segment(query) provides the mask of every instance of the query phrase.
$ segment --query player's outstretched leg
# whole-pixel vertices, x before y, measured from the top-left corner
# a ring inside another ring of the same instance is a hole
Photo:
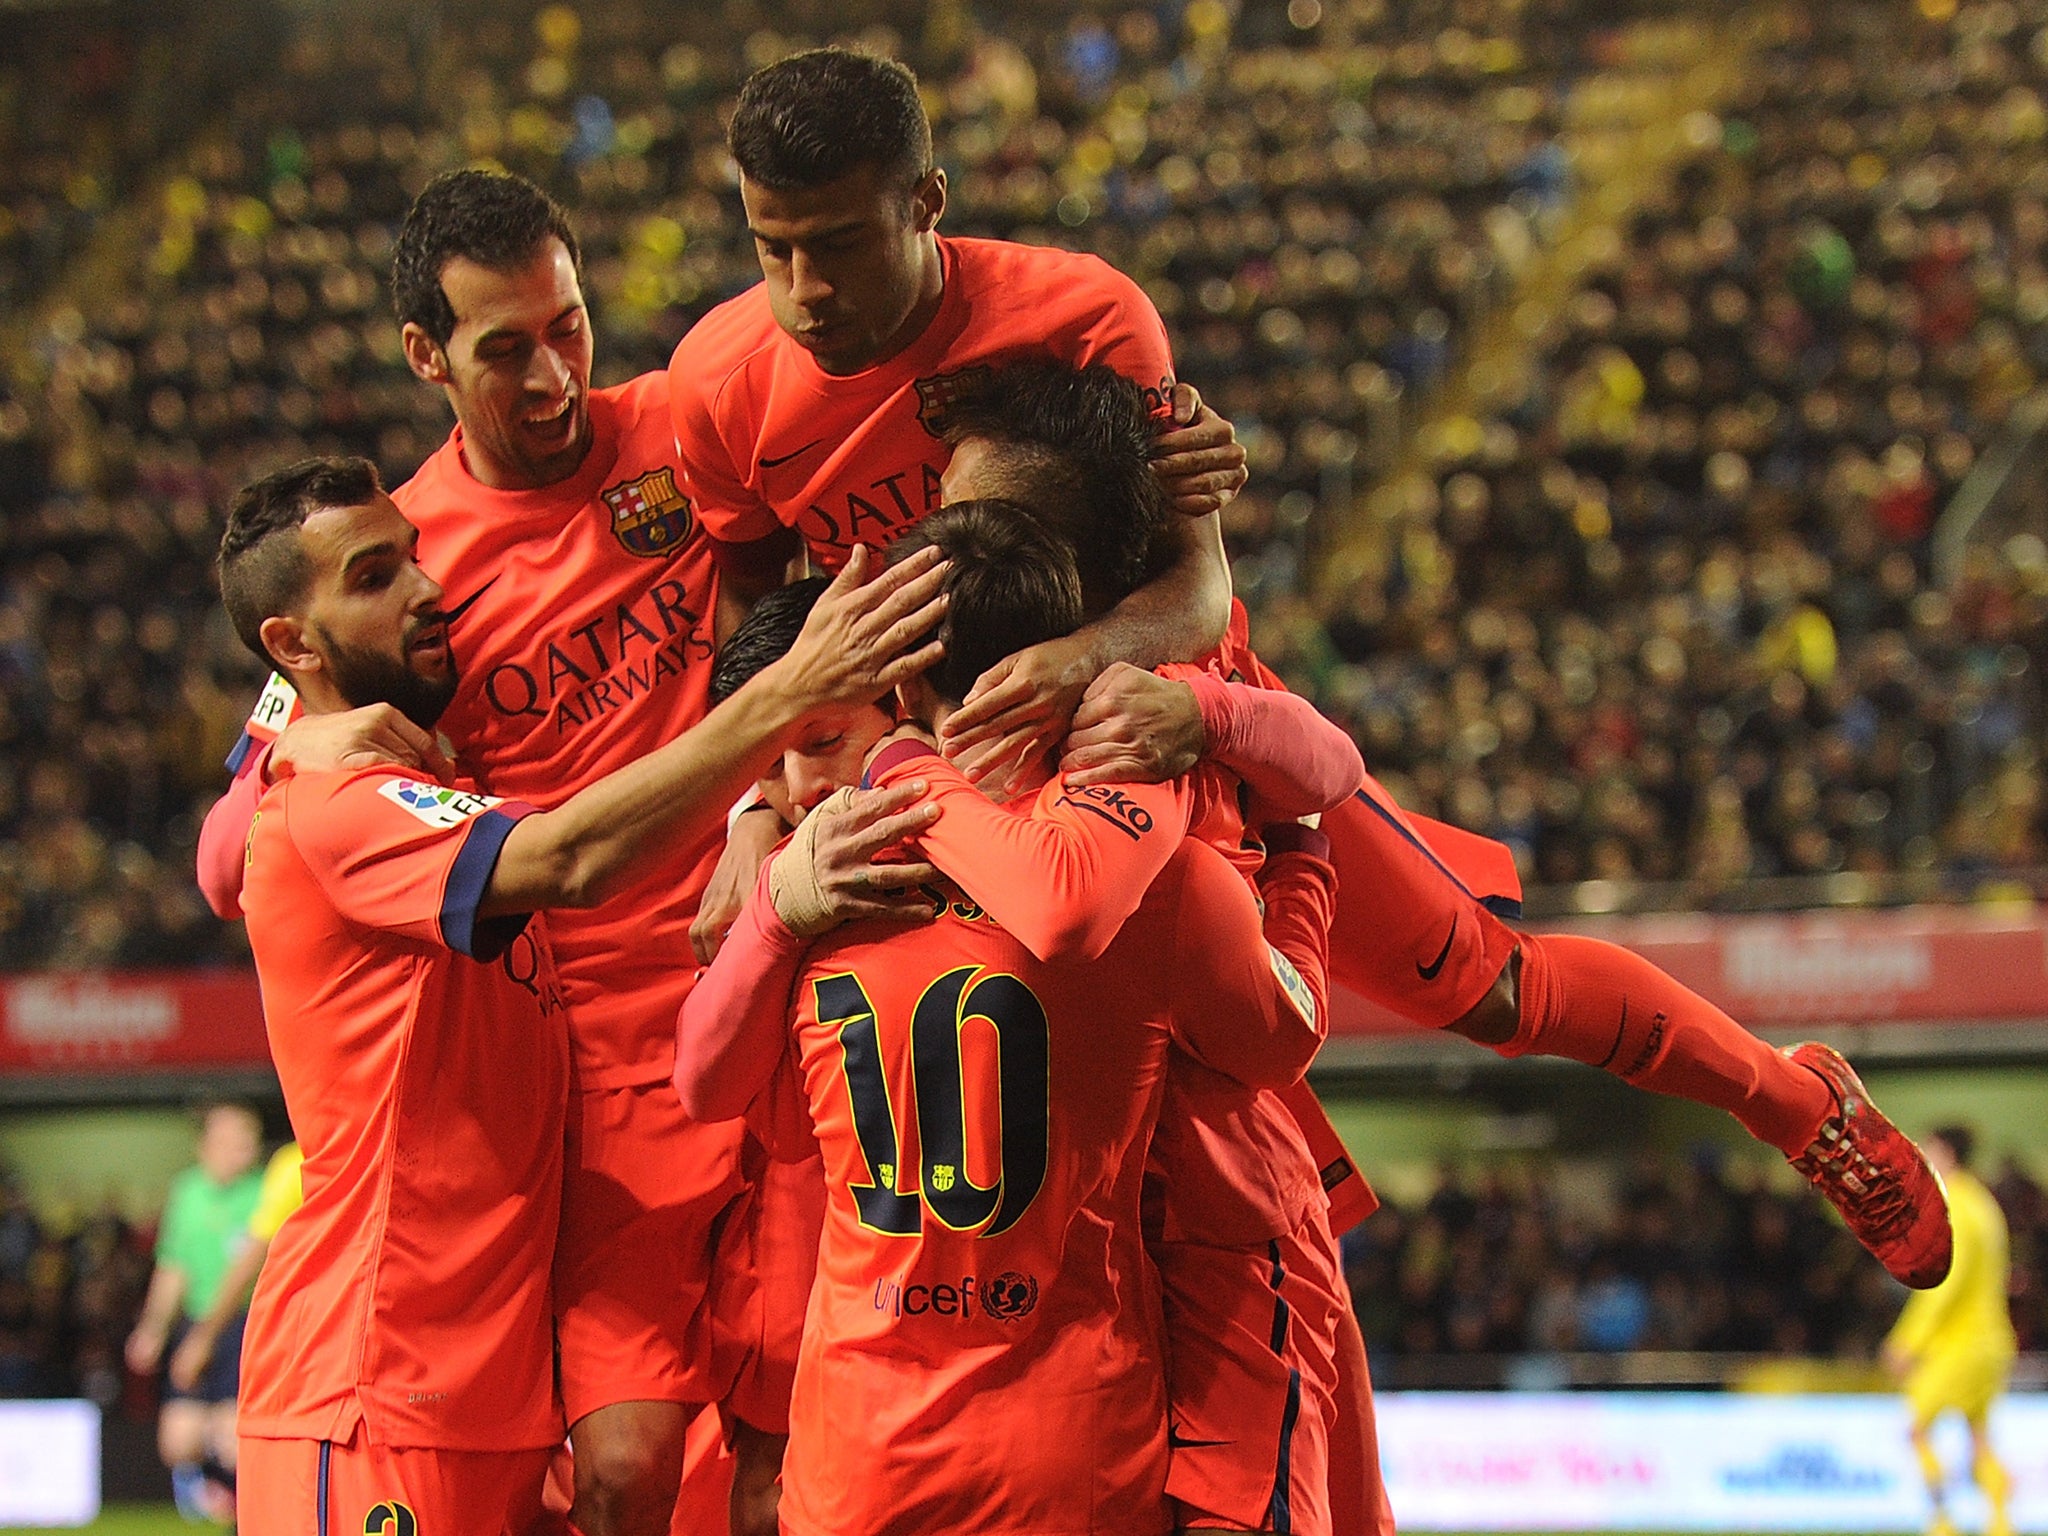
[[[637,1401],[610,1404],[583,1417],[571,1429],[576,1488],[570,1522],[585,1536],[667,1536],[680,1482],[686,1432],[696,1407],[670,1402]]]
[[[1760,1140],[1779,1149],[1840,1212],[1853,1234],[1902,1282],[1921,1289],[1939,1282],[1950,1266],[1951,1236],[1945,1198],[1919,1150],[1882,1115],[1840,1055],[1816,1043],[1778,1052],[1648,961],[1607,941],[1567,935],[1522,935],[1516,957],[1492,994],[1454,1027],[1508,1055],[1550,1054],[1594,1065],[1637,1087],[1724,1109]]]
[[[1426,1027],[1447,1028],[1510,1056],[1547,1054],[1596,1066],[1635,1086],[1724,1109],[1760,1140],[1795,1160],[1813,1159],[1824,1175],[1815,1182],[1891,1272],[1910,1285],[1928,1287],[1946,1272],[1951,1241],[1946,1203],[1917,1149],[1874,1110],[1844,1063],[1838,1074],[1819,1046],[1781,1054],[1642,957],[1611,943],[1579,936],[1516,934],[1414,830],[1364,793],[1325,817],[1343,890],[1332,932],[1331,975],[1381,1005]]]

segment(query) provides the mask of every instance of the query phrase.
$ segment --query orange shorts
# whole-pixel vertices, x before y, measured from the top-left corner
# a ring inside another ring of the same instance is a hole
[[[1369,784],[1321,819],[1341,889],[1331,928],[1329,955],[1330,976],[1382,1007],[1424,1027],[1443,1028],[1456,1021],[1480,1001],[1507,965],[1518,938],[1475,891],[1387,800],[1375,799],[1376,783]],[[1464,869],[1477,880],[1484,869]],[[1483,845],[1471,833],[1456,836]]]
[[[1319,1206],[1295,1232],[1263,1245],[1229,1248],[1187,1243],[1150,1245],[1162,1283],[1169,1400],[1169,1493],[1183,1527],[1329,1536],[1328,1465],[1336,1379],[1336,1330],[1340,1309],[1348,1303],[1325,1215]]]
[[[628,1401],[708,1402],[720,1395],[708,1357],[709,1327],[701,1316],[709,1293],[716,1222],[743,1189],[739,1166],[742,1124],[702,1125],[687,1118],[669,1082],[571,1093],[561,1225],[553,1271],[563,1406],[571,1425],[597,1408]]]
[[[723,1413],[769,1434],[787,1435],[797,1354],[816,1270],[826,1194],[822,1157],[815,1152],[803,1162],[749,1161],[750,1187],[721,1230],[714,1265],[711,1300],[712,1358]]]
[[[240,1438],[237,1477],[237,1528],[251,1536],[539,1536],[568,1530],[561,1516],[543,1514],[542,1493],[554,1448],[485,1452],[370,1446],[360,1424],[346,1444],[313,1440]]]

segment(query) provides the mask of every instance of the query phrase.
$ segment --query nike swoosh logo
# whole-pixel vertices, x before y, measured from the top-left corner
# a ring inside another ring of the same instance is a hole
[[[765,470],[780,467],[791,462],[819,445],[825,439],[819,438],[805,444],[790,453],[774,458],[763,458],[758,461],[758,468]]]
[[[1232,1444],[1230,1440],[1196,1439],[1184,1438],[1169,1430],[1168,1441],[1169,1449],[1207,1448]]]
[[[1459,919],[1455,914],[1450,931],[1441,950],[1433,962],[1426,966],[1418,962],[1416,967],[1420,978],[1426,982],[1434,981],[1445,965],[1455,938]]]
[[[444,609],[444,619],[451,625],[461,617],[494,585],[499,578],[495,576],[460,603]]]

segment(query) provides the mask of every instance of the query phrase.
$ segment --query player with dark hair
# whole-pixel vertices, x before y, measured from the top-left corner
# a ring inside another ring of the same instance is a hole
[[[543,1478],[562,1433],[550,1295],[571,1084],[564,990],[533,911],[599,907],[675,847],[700,843],[737,790],[798,735],[931,663],[937,648],[924,640],[945,609],[937,558],[879,573],[854,562],[819,600],[792,650],[678,739],[592,780],[545,812],[387,764],[298,772],[265,793],[250,829],[245,894],[272,1048],[302,1149],[304,1205],[281,1228],[252,1306],[242,1411],[245,1523],[249,1529],[381,1528],[403,1506],[425,1530],[526,1531],[537,1516]],[[301,464],[243,489],[231,507],[220,563],[222,596],[240,635],[284,674],[312,715],[403,701],[416,726],[430,730],[463,693],[442,590],[417,563],[418,533],[361,460]]]
[[[1291,1529],[1325,1531],[1325,1467],[1333,1414],[1334,1333],[1345,1310],[1344,1287],[1325,1219],[1322,1168],[1345,1159],[1332,1131],[1327,1156],[1306,1145],[1291,1113],[1268,1093],[1234,1092],[1178,1051],[1171,1053],[1152,1161],[1170,1171],[1179,1164],[1179,1200],[1162,1203],[1147,1193],[1147,1246],[1168,1273],[1157,1239],[1169,1227],[1181,1238],[1190,1235],[1183,1207],[1217,1182],[1197,1177],[1192,1166],[1215,1158],[1218,1139],[1244,1143],[1238,1166],[1253,1171],[1224,1187],[1220,1199],[1233,1240],[1243,1239],[1247,1208],[1261,1212],[1249,1307],[1260,1308],[1254,1348],[1209,1263],[1194,1280],[1212,1293],[1199,1308],[1168,1306],[1167,1361],[1175,1438],[1168,1485],[1174,1496],[1217,1485],[1213,1464],[1241,1460],[1264,1470],[1249,1505],[1260,1516],[1278,1499]],[[1208,725],[1209,760],[1236,778],[1209,786],[1201,819],[1204,835],[1257,865],[1259,853],[1242,849],[1237,783],[1288,815],[1320,811],[1345,799],[1362,770],[1355,746],[1293,695],[1240,686],[1188,670]],[[855,782],[863,755],[893,726],[894,712],[880,707],[859,715],[838,743],[810,759],[786,757],[788,783],[801,776],[806,804],[787,817],[794,824],[832,790]],[[1221,1372],[1236,1349],[1246,1349],[1254,1363],[1217,1388],[1233,1403],[1232,1428],[1248,1431],[1247,1444],[1189,1445],[1210,1436],[1182,1421],[1183,1382]],[[955,554],[982,546],[982,564],[1001,568],[1005,532],[991,520],[1004,514],[1028,524],[1030,513],[987,503],[967,530],[956,533],[957,503],[918,528],[894,550],[920,543],[929,529]],[[728,644],[749,658],[771,657],[795,632],[802,605],[765,599]],[[1356,1177],[1335,1180],[1334,1198],[1348,1207],[1353,1188],[1369,1210],[1370,1194]],[[782,780],[763,779],[763,794],[776,805],[788,800]],[[737,680],[746,663],[721,655],[720,673]],[[1219,1337],[1191,1336],[1182,1324],[1199,1314],[1196,1327]],[[836,902],[856,902],[862,892],[834,890]],[[1170,1277],[1186,1277],[1190,1266],[1177,1264]],[[1287,1100],[1308,1092],[1296,1084]]]
[[[1421,1024],[1454,1030],[1511,1055],[1533,1050],[1589,1062],[1640,1086],[1725,1108],[1794,1161],[1894,1274],[1910,1283],[1932,1284],[1948,1262],[1948,1224],[1941,1193],[1912,1144],[1873,1108],[1846,1061],[1820,1044],[1780,1054],[1639,957],[1594,939],[1514,934],[1475,891],[1519,895],[1505,851],[1459,830],[1402,812],[1369,777],[1357,795],[1322,822],[1349,883],[1332,928],[1331,973],[1371,999]],[[1027,367],[1015,389],[1005,368],[976,381],[947,432],[961,449],[944,476],[948,498],[1005,492],[1037,508],[1059,504],[1069,492],[1063,476],[1043,471],[1045,444],[1072,430],[1086,450],[1140,463],[1124,440],[1105,434],[1073,400],[1099,394],[1082,373],[1061,381]],[[1106,784],[1183,772],[1201,750],[1204,730],[1183,687],[1134,668],[1114,668],[1097,681],[1077,715],[1061,765],[1076,784]],[[1282,687],[1248,650],[1238,609],[1225,645],[1210,661],[1224,673]],[[1345,1340],[1361,1430],[1371,1427],[1355,1324]],[[1228,1294],[1227,1277],[1212,1276],[1184,1289],[1194,1301]],[[1245,1394],[1225,1390],[1221,1371],[1208,1373],[1225,1419]],[[1545,992],[1531,998],[1520,985],[1526,965],[1541,969]],[[1314,1139],[1323,1117],[1309,1104],[1298,1104],[1304,1130]],[[1209,1450],[1186,1459],[1231,1465],[1229,1453]],[[1205,1316],[1193,1334],[1216,1338],[1226,1330]],[[1333,1475],[1347,1476],[1347,1456],[1332,1459]],[[1640,1034],[1626,1035],[1633,1001]]]
[[[704,718],[717,611],[735,582],[755,577],[751,554],[714,541],[682,491],[664,373],[593,389],[591,338],[574,241],[559,209],[530,181],[468,169],[437,177],[418,196],[396,241],[394,289],[407,359],[417,377],[444,390],[457,418],[450,438],[392,498],[419,529],[421,564],[448,592],[448,643],[466,665],[438,729],[468,775],[495,792],[547,806],[684,733]],[[576,1521],[586,1536],[652,1536],[669,1529],[690,1418],[725,1388],[695,1320],[712,1283],[712,1235],[744,1192],[741,1133],[688,1123],[667,1088],[675,1011],[691,973],[675,963],[718,848],[715,823],[691,846],[677,846],[609,903],[562,917],[552,927],[577,1062],[556,1285],[563,1391],[575,1447]],[[201,886],[222,916],[237,915],[243,849],[255,803],[275,769],[330,769],[386,759],[439,778],[453,771],[434,734],[389,705],[301,720],[261,751],[296,705],[286,684],[274,679],[252,720],[236,783],[208,817],[200,848]],[[706,1486],[702,1501],[724,1507],[725,1490]]]
[[[792,1059],[831,1180],[818,1280],[799,1365],[782,1519],[788,1531],[1165,1532],[1172,1524],[1165,1500],[1166,1419],[1139,1234],[1138,1173],[1169,1036],[1219,1070],[1256,1082],[1290,1081],[1308,1061],[1321,1034],[1320,927],[1330,892],[1319,860],[1276,845],[1266,873],[1265,945],[1249,890],[1214,851],[1179,834],[1190,813],[1190,785],[1146,786],[1129,798],[1072,796],[1056,781],[1014,808],[997,808],[933,754],[931,731],[975,672],[970,663],[898,691],[907,723],[869,766],[876,778],[916,775],[945,809],[917,842],[949,875],[929,927],[866,922],[822,932],[841,915],[821,894],[801,834],[771,867],[679,1025],[677,1087],[701,1115],[746,1111]],[[947,509],[921,527],[950,556],[951,633],[1039,644],[1080,622],[1080,584],[1064,546],[1017,506],[982,503]],[[1086,1433],[1048,1433],[1047,1413],[1071,1415]],[[801,1141],[807,1118],[783,1099],[789,1138]]]
[[[1496,914],[1520,889],[1484,883],[1501,871],[1514,878],[1504,850],[1470,833],[1403,812],[1372,780],[1325,822],[1340,867],[1355,871],[1332,932],[1332,975],[1412,1022],[1465,1035],[1506,1055],[1551,1054],[1595,1065],[1639,1087],[1727,1109],[1757,1138],[1781,1149],[1838,1210],[1857,1237],[1905,1284],[1936,1284],[1949,1265],[1949,1231],[1941,1191],[1916,1148],[1882,1116],[1840,1054],[1816,1042],[1777,1052],[1654,966],[1614,944],[1579,936],[1518,934]],[[1107,782],[1143,765],[1164,776],[1186,770],[1199,744],[1199,727],[1181,690],[1134,668],[1117,668],[1098,679],[1078,715],[1061,764],[1082,782]],[[948,496],[976,496],[999,484],[1018,494],[1034,460],[1007,447],[1043,436],[1045,416],[1025,393],[1009,394],[997,379],[980,395],[980,433],[945,480]],[[1236,620],[1231,635],[1210,663],[1275,688],[1285,686],[1252,655]],[[1053,480],[1038,493],[1052,500],[1061,487]]]
[[[2018,1345],[2009,1307],[2010,1245],[2007,1222],[1996,1198],[1971,1169],[1976,1137],[1967,1125],[1943,1125],[1923,1137],[1929,1161],[1945,1183],[1955,1234],[1955,1259],[1949,1274],[1938,1286],[1911,1296],[1880,1351],[1885,1365],[1901,1383],[1910,1414],[1909,1431],[1934,1510],[1928,1536],[1956,1536],[1944,1491],[1948,1479],[1932,1440],[1933,1425],[1944,1413],[1957,1412],[1968,1426],[1971,1442],[1970,1474],[1989,1505],[1986,1536],[2012,1536],[2012,1480],[1989,1437],[1991,1410],[2008,1384]]]
[[[1151,464],[1184,517],[1172,525],[1173,557],[1161,574],[1078,632],[1012,657],[976,687],[961,723],[981,727],[963,738],[992,764],[1021,761],[1058,737],[1088,681],[1113,659],[1148,664],[1212,646],[1225,623],[1230,585],[1215,511],[1244,483],[1243,455],[1226,424],[1174,380],[1171,353],[1156,311],[1135,284],[1094,257],[1007,242],[941,237],[947,178],[931,161],[931,138],[914,77],[901,64],[840,49],[795,54],[747,79],[727,135],[765,282],[709,312],[682,340],[669,367],[677,435],[698,512],[720,537],[750,540],[793,526],[823,569],[834,569],[855,544],[885,545],[939,505],[938,480],[947,452],[934,427],[954,391],[977,370],[1024,354],[1107,364],[1136,383],[1153,414],[1194,423],[1153,437]]]

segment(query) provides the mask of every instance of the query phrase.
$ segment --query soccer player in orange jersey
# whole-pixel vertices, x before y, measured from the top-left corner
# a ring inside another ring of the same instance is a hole
[[[871,580],[856,566],[820,603],[786,663],[677,740],[592,782],[548,812],[382,764],[298,773],[267,790],[250,829],[244,890],[273,1052],[302,1149],[304,1205],[281,1228],[251,1309],[242,1410],[244,1525],[261,1530],[404,1527],[498,1536],[536,1528],[543,1476],[562,1434],[550,1299],[571,1068],[564,993],[536,909],[596,907],[672,844],[700,840],[731,796],[796,736],[930,661],[937,647],[918,644],[945,607],[936,560]],[[222,596],[242,640],[274,663],[316,715],[382,702],[430,731],[459,689],[443,592],[416,562],[417,534],[362,460],[314,460],[259,481],[236,498],[221,551]]]
[[[799,530],[820,566],[833,570],[855,543],[887,544],[936,507],[946,454],[934,425],[950,393],[977,371],[1016,355],[1050,355],[1071,363],[1102,361],[1139,384],[1156,413],[1196,403],[1175,377],[1159,315],[1135,284],[1096,258],[1052,249],[939,235],[947,194],[914,78],[900,63],[828,48],[796,55],[759,71],[744,84],[728,136],[765,281],[708,313],[680,342],[669,370],[677,436],[698,513],[722,539],[759,538],[785,526]],[[986,751],[1020,761],[1056,738],[1090,679],[1112,659],[1148,665],[1205,651],[1222,634],[1230,590],[1216,511],[1245,481],[1244,458],[1227,425],[1205,408],[1192,425],[1157,437],[1153,465],[1188,518],[1173,530],[1176,558],[1158,579],[1056,646],[1036,647],[997,670],[1011,685],[986,702],[997,676],[977,685],[976,709],[999,719]]]
[[[1272,1515],[1283,1530],[1328,1531],[1325,1491],[1337,1327],[1346,1303],[1333,1242],[1326,1233],[1321,1169],[1349,1162],[1340,1145],[1312,1152],[1288,1106],[1270,1092],[1234,1088],[1179,1051],[1172,1052],[1147,1175],[1147,1248],[1167,1280],[1166,1343],[1171,1443],[1168,1490],[1181,1520],[1199,1522],[1221,1508],[1252,1529]],[[1211,763],[1233,774],[1262,804],[1281,815],[1319,812],[1348,798],[1362,771],[1354,745],[1298,697],[1194,674],[1208,732],[1199,820],[1203,835],[1243,858],[1237,786],[1207,774]],[[894,711],[878,706],[795,745],[762,782],[763,795],[791,825],[803,824],[831,793],[858,780],[863,757],[894,723]],[[712,691],[729,690],[790,645],[822,581],[813,579],[768,595],[721,649]],[[966,869],[971,883],[984,840],[957,817],[920,837],[921,846],[941,870]],[[984,904],[1004,927],[1028,935],[1034,917],[1007,904],[1031,903],[1033,882],[997,884]],[[1334,1199],[1371,1198],[1356,1174],[1335,1181]],[[1126,555],[1099,540],[1093,556],[1117,567]],[[1129,909],[1093,895],[1088,901],[1114,917]],[[1144,884],[1135,875],[1123,882],[1133,902]],[[1306,1110],[1321,1119],[1311,1094]]]
[[[1318,1044],[1326,870],[1313,856],[1279,851],[1267,870],[1266,947],[1249,892],[1216,853],[1178,833],[1189,813],[1187,783],[1077,798],[1056,782],[1012,809],[997,809],[934,756],[928,731],[992,659],[1078,623],[1081,596],[1068,551],[1016,507],[951,509],[932,530],[952,558],[949,663],[900,695],[914,727],[873,759],[874,773],[930,776],[957,853],[955,886],[925,928],[862,922],[804,946],[821,917],[801,836],[764,881],[679,1027],[678,1088],[703,1115],[746,1109],[791,1052],[831,1179],[826,1228],[797,1381],[782,1519],[790,1532],[1163,1532],[1172,1524],[1165,1500],[1164,1395],[1139,1231],[1138,1182],[1169,1038],[1247,1081],[1289,1081]]]
[[[436,179],[418,198],[398,239],[393,282],[408,357],[418,377],[446,391],[457,420],[449,440],[393,497],[420,531],[420,561],[449,594],[449,642],[465,665],[439,730],[464,774],[493,791],[547,807],[702,720],[716,606],[740,554],[714,542],[683,494],[662,373],[603,389],[590,387],[591,344],[575,236],[561,210],[527,181],[469,170]],[[667,1088],[674,1012],[691,972],[676,963],[719,841],[711,825],[699,840],[675,846],[607,904],[560,919],[553,930],[576,1064],[556,1286],[564,1393],[576,1448],[577,1520],[588,1536],[651,1535],[669,1528],[689,1416],[722,1389],[692,1329],[711,1280],[711,1230],[741,1193],[739,1134],[688,1123]],[[237,781],[209,816],[201,845],[201,884],[222,916],[236,915],[243,846],[254,805],[277,764],[334,768],[381,758],[435,774],[449,771],[432,734],[385,705],[294,723],[271,748],[246,755]],[[290,688],[276,680],[258,710],[291,711]]]
[[[1417,1023],[1466,1035],[1507,1055],[1550,1053],[1601,1067],[1637,1086],[1722,1108],[1795,1162],[1895,1276],[1910,1285],[1932,1285],[1948,1267],[1949,1231],[1941,1193],[1918,1150],[1877,1111],[1845,1062],[1825,1046],[1810,1044],[1779,1053],[1659,970],[1615,945],[1578,936],[1518,934],[1502,921],[1488,881],[1513,870],[1490,841],[1404,812],[1369,778],[1353,799],[1325,820],[1340,867],[1356,871],[1332,931],[1332,973],[1370,998]],[[1053,499],[1065,491],[1032,450],[1083,433],[1090,449],[1131,460],[1130,434],[1072,425],[1089,419],[1071,408],[1034,410],[1034,394],[1000,377],[982,381],[957,402],[950,433],[971,446],[945,476],[948,497],[1001,494],[1038,504],[1023,482],[1035,476]],[[1079,711],[1062,762],[1083,783],[1113,781],[1142,766],[1167,774],[1185,771],[1202,736],[1187,690],[1131,667],[1104,672]],[[1272,687],[1284,686],[1251,653],[1237,616],[1207,666]],[[1072,389],[1091,393],[1090,379],[1076,375]]]

